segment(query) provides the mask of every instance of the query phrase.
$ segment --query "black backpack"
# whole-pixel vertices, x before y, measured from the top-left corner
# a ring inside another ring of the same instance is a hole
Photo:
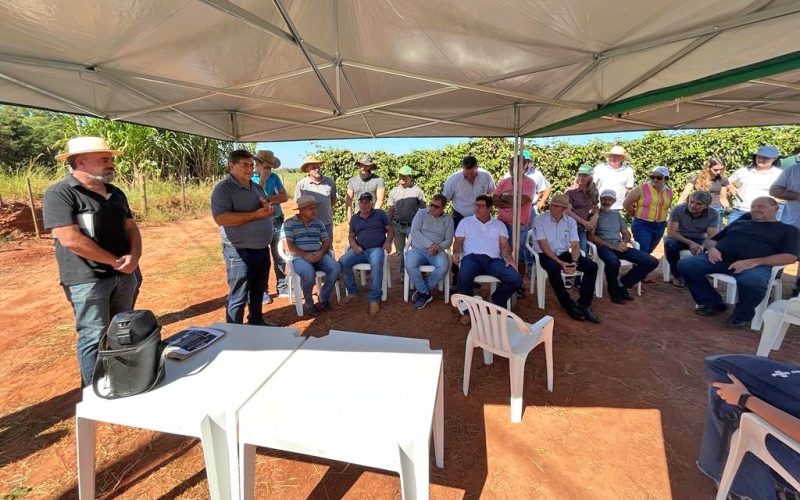
[[[115,399],[147,392],[157,386],[164,376],[164,352],[167,342],[161,340],[161,328],[154,314],[148,310],[135,310],[116,314],[101,339],[93,379],[93,387],[96,395],[105,399]],[[110,393],[101,392],[98,385],[107,376]]]

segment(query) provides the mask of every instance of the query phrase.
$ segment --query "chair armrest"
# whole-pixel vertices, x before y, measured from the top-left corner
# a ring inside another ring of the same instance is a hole
[[[750,412],[742,413],[740,421],[739,432],[751,439],[761,444],[765,449],[765,439],[767,435],[771,435],[775,438],[783,443],[797,453],[800,454],[800,442],[796,441],[759,416]]]

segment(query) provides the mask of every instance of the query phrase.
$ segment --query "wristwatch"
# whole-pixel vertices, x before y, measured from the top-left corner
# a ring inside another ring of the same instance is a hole
[[[751,394],[747,393],[745,393],[740,396],[737,403],[737,406],[744,411],[748,411],[749,412],[750,410],[746,408],[746,405],[748,400],[751,396]]]

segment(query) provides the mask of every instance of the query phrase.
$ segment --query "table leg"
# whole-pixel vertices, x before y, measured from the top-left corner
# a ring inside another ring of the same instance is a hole
[[[242,493],[242,500],[254,500],[254,484],[255,462],[255,456],[256,446],[242,442],[240,446],[240,489]]]
[[[436,466],[443,469],[444,426],[443,390],[444,385],[443,380],[443,366],[441,366],[434,413],[433,426],[434,449],[435,457]]]
[[[201,439],[210,495],[211,500],[238,500],[238,490],[234,489],[239,484],[233,485],[235,478],[230,477],[231,473],[231,466],[229,461],[236,458],[229,456],[227,435],[224,416],[215,419],[210,416],[206,416],[201,423]]]
[[[93,500],[95,497],[95,472],[96,460],[95,456],[96,448],[96,421],[89,419],[80,417],[76,417],[76,430],[77,452],[78,474],[78,491],[79,499],[88,500]]]

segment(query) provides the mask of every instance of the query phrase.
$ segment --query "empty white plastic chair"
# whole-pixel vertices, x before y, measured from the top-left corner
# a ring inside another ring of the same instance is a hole
[[[758,458],[796,489],[800,491],[800,482],[791,475],[769,452],[766,446],[766,436],[771,435],[795,452],[800,454],[800,444],[796,441],[767,422],[762,418],[752,413],[742,413],[739,428],[731,438],[729,455],[720,482],[716,500],[726,500],[736,474],[746,453],[750,452]]]
[[[756,355],[768,357],[770,352],[779,350],[783,340],[790,325],[800,325],[800,298],[795,297],[788,300],[778,300],[769,305],[762,315],[763,321],[763,328]]]
[[[599,257],[596,245],[591,242],[587,242],[588,244],[590,258],[598,265],[598,272],[595,287],[595,296],[602,299],[605,279],[605,262]],[[620,270],[624,268],[632,268],[634,264],[626,259],[620,259]],[[640,247],[637,241],[631,240],[630,244],[635,249],[639,249]],[[641,280],[637,285],[637,291],[639,296],[641,296],[642,285]]]
[[[771,274],[769,280],[770,286],[767,287],[766,293],[763,299],[755,309],[755,314],[751,322],[751,329],[756,330],[760,330],[762,325],[762,315],[769,304],[770,293],[773,293],[773,300],[778,300],[782,298],[782,283],[778,273],[784,269],[787,265],[781,265],[777,266],[772,266]],[[735,304],[736,300],[737,287],[735,277],[731,275],[720,273],[713,273],[709,275],[713,280],[715,289],[719,281],[726,283],[726,302],[729,304]]]
[[[671,268],[669,263],[666,258],[666,254],[664,254],[661,259],[663,279],[664,282],[669,282],[671,278]],[[681,250],[679,254],[679,259],[682,259],[691,256],[692,254],[690,250]]]
[[[526,247],[533,257],[534,261],[529,279],[530,281],[530,293],[534,294],[534,283],[536,288],[537,301],[539,309],[545,309],[545,290],[548,277],[547,274],[540,264],[539,253],[534,250],[533,239],[533,231],[529,231],[526,241]],[[577,270],[573,273],[567,273],[561,272],[562,279],[580,276],[583,276],[583,272]]]
[[[522,395],[525,364],[528,355],[537,345],[544,344],[547,370],[547,390],[553,392],[553,364],[552,343],[554,319],[547,315],[534,324],[526,323],[516,314],[484,300],[459,294],[454,294],[451,301],[454,306],[460,309],[466,308],[470,314],[471,326],[466,343],[463,386],[464,396],[468,395],[473,349],[477,347],[483,349],[485,364],[491,364],[495,354],[509,359],[511,392],[511,421],[516,423],[521,421],[523,405]]]
[[[444,290],[444,299],[445,303],[448,303],[450,299],[450,287],[451,265],[449,264],[450,256],[449,250],[445,250],[448,257],[448,265],[447,272],[444,278],[437,284],[440,291]],[[404,274],[404,301],[409,302],[409,290],[414,288],[414,284],[404,266],[403,272]],[[432,273],[434,270],[434,266],[430,265],[422,265],[419,270],[423,273]],[[403,250],[404,254],[404,262],[406,257],[406,253],[412,248],[411,241],[411,236],[409,236],[406,245]]]
[[[391,287],[391,279],[388,256],[388,252],[384,249],[384,266],[382,286],[382,301],[386,301],[388,297],[388,288]],[[360,263],[353,266],[354,273],[359,272],[362,286],[367,286],[366,273],[370,271],[370,263]],[[349,246],[345,249],[345,253],[349,250]],[[347,290],[344,291],[347,295]]]
[[[289,303],[295,303],[297,316],[301,317],[304,313],[303,308],[303,304],[302,289],[300,281],[300,277],[294,270],[292,263],[292,257],[286,252],[283,242],[279,242],[278,249],[280,255],[286,263],[285,270]],[[316,280],[317,294],[322,289],[322,280],[327,274],[323,271],[316,270]],[[338,280],[334,287],[338,302],[341,299]],[[335,260],[335,255],[333,249],[329,249],[329,253]]]

